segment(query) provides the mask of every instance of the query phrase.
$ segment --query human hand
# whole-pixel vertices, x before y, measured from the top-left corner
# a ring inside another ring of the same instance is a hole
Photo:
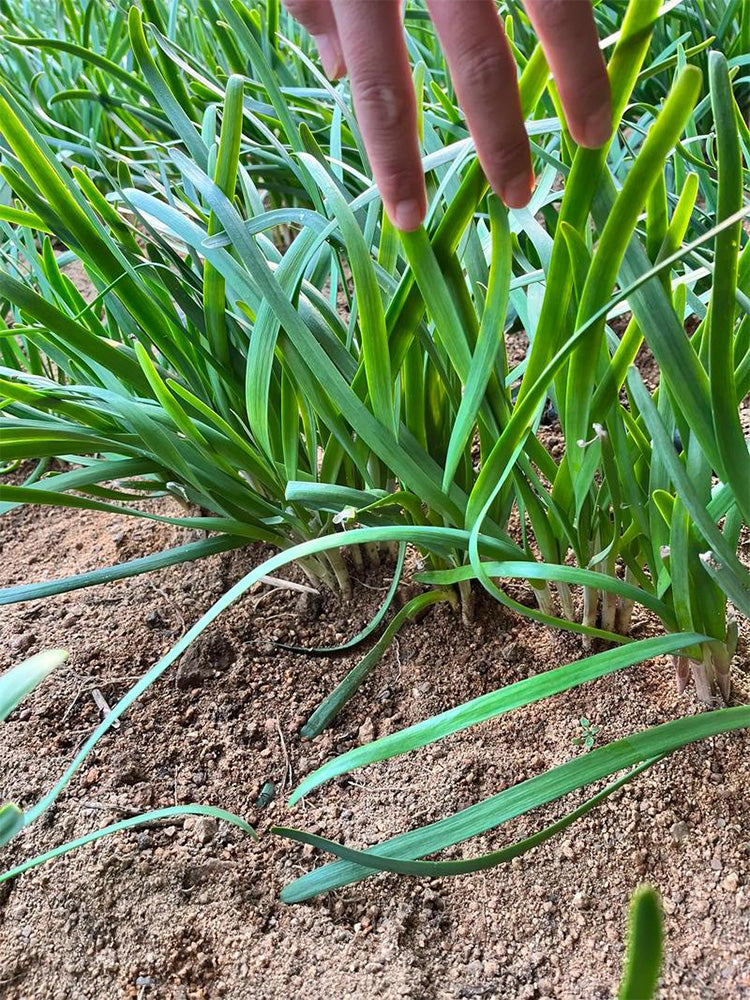
[[[349,73],[355,109],[377,184],[390,219],[400,230],[413,230],[421,224],[426,210],[426,195],[417,137],[416,103],[400,17],[400,0],[283,0],[289,11],[314,37],[326,75],[333,79]],[[517,86],[517,70],[494,0],[427,0],[429,11],[444,50],[453,83],[489,183],[510,208],[521,208],[529,201],[534,183],[529,146]],[[560,95],[571,135],[580,146],[601,147],[611,135],[611,116],[609,84],[589,0],[524,0],[527,13],[541,42]]]

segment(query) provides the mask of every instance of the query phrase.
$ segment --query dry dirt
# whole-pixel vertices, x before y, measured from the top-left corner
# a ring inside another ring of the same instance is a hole
[[[608,998],[614,995],[620,966],[627,900],[638,883],[650,881],[663,893],[667,934],[662,1000],[750,997],[750,811],[747,733],[737,733],[678,751],[551,842],[511,864],[485,873],[431,882],[385,875],[291,908],[278,902],[282,886],[320,862],[315,852],[267,834],[272,823],[293,824],[360,847],[445,815],[582,752],[572,744],[581,714],[600,727],[602,742],[697,709],[689,692],[678,699],[667,659],[654,660],[323,787],[290,814],[281,795],[264,810],[253,805],[266,779],[283,786],[287,753],[294,782],[359,739],[400,728],[486,691],[581,656],[578,637],[554,633],[480,598],[476,624],[469,626],[444,605],[404,631],[329,733],[309,744],[297,733],[307,714],[356,661],[356,653],[324,659],[275,651],[271,641],[330,644],[358,631],[379,603],[394,567],[367,570],[348,606],[329,596],[317,607],[288,592],[250,593],[217,621],[188,670],[173,667],[105,738],[54,808],[2,852],[3,868],[131,813],[176,803],[202,802],[234,810],[258,826],[258,842],[222,823],[183,820],[117,834],[0,885],[0,994],[4,1000],[70,1000],[304,997],[308,1000],[391,998]],[[90,691],[97,686],[112,704],[232,582],[263,558],[263,548],[254,547],[148,576],[4,609],[0,623],[0,670],[48,646],[66,645],[71,659],[16,711],[2,730],[0,796],[28,807],[47,789],[100,717]],[[107,514],[21,508],[2,519],[0,585],[62,576],[160,550],[186,539],[182,530]],[[564,811],[558,804],[447,854],[479,854],[540,827]],[[737,656],[733,674],[738,698],[748,700],[748,660]],[[636,638],[655,632],[656,624],[643,616],[635,624]]]

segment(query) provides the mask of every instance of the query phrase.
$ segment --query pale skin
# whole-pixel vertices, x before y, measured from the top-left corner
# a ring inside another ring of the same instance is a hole
[[[391,221],[401,230],[415,230],[423,221],[426,209],[426,194],[417,138],[416,103],[402,27],[400,0],[283,0],[289,12],[313,35],[325,73],[333,79],[349,74],[355,109],[376,182]],[[519,99],[516,68],[494,0],[427,0],[428,9],[442,46],[456,92],[488,181],[509,208],[521,208],[529,202],[534,183],[530,152]],[[593,149],[604,144],[612,132],[609,84],[589,0],[524,0],[525,9],[542,45],[563,105],[569,131],[576,143]]]

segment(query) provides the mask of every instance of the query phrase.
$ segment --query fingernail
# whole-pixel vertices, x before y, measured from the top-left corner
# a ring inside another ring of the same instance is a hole
[[[533,178],[527,172],[517,175],[503,185],[500,192],[503,200],[507,207],[514,209],[519,209],[525,207],[530,199],[533,188]]]
[[[581,134],[579,138],[580,144],[588,148],[598,148],[605,144],[611,136],[612,128],[611,111],[609,105],[605,105],[584,119],[582,126]]]
[[[329,79],[333,80],[342,76],[345,71],[345,67],[342,50],[335,35],[325,34],[313,36],[324,71]]]
[[[416,199],[404,199],[396,204],[392,211],[389,214],[395,227],[403,231],[412,231],[416,229],[421,225],[423,218],[423,211],[421,202]]]

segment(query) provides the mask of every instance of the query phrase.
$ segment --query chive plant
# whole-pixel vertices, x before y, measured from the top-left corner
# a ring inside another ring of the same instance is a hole
[[[750,578],[736,551],[750,511],[750,463],[738,409],[750,386],[749,252],[744,241],[742,185],[750,151],[733,83],[734,65],[688,33],[649,57],[651,35],[666,31],[657,0],[633,0],[607,46],[616,133],[602,150],[576,149],[566,129],[546,66],[515,3],[507,20],[540,181],[529,209],[509,213],[488,191],[421,8],[406,10],[430,207],[425,228],[397,235],[382,211],[344,87],[326,82],[307,55],[307,44],[272,2],[259,12],[239,0],[200,0],[188,18],[153,1],[113,11],[94,0],[80,22],[68,10],[65,38],[47,38],[20,19],[6,41],[5,62],[15,61],[0,89],[4,238],[0,296],[8,305],[8,324],[0,333],[0,438],[4,461],[38,463],[25,485],[0,485],[2,513],[27,502],[117,512],[207,531],[207,538],[94,573],[0,590],[2,603],[42,597],[263,540],[281,551],[234,586],[135,686],[84,744],[58,783],[24,818],[29,823],[53,802],[100,736],[221,612],[258,580],[295,561],[315,584],[348,592],[347,553],[393,543],[418,547],[426,563],[416,579],[434,588],[413,601],[310,720],[305,735],[317,734],[353,694],[403,620],[427,604],[459,595],[468,614],[474,585],[523,615],[614,647],[509,687],[331,761],[301,784],[295,799],[330,778],[663,652],[673,654],[679,687],[692,675],[701,701],[729,700],[737,615],[750,612]],[[382,870],[445,875],[506,862],[554,834],[663,755],[689,741],[749,724],[742,705],[678,720],[603,747],[457,814],[362,853],[286,827],[278,832],[323,847],[341,858],[284,891],[291,902]],[[471,862],[424,862],[425,856],[627,767],[629,771],[559,822],[521,843]],[[659,617],[666,635],[634,643],[628,632],[636,603]],[[539,428],[550,403],[558,415],[565,451],[555,458]],[[96,291],[87,302],[64,273],[68,261],[79,260]],[[646,386],[633,362],[644,344],[659,366],[659,384]],[[505,335],[519,330],[529,339],[525,358],[511,368]],[[151,500],[169,493],[188,509],[179,516],[155,512]],[[522,604],[504,589],[511,578],[527,581],[534,599]],[[30,98],[17,84],[38,66],[44,71]],[[87,134],[69,109],[86,107]],[[520,538],[508,527],[520,514]]]

